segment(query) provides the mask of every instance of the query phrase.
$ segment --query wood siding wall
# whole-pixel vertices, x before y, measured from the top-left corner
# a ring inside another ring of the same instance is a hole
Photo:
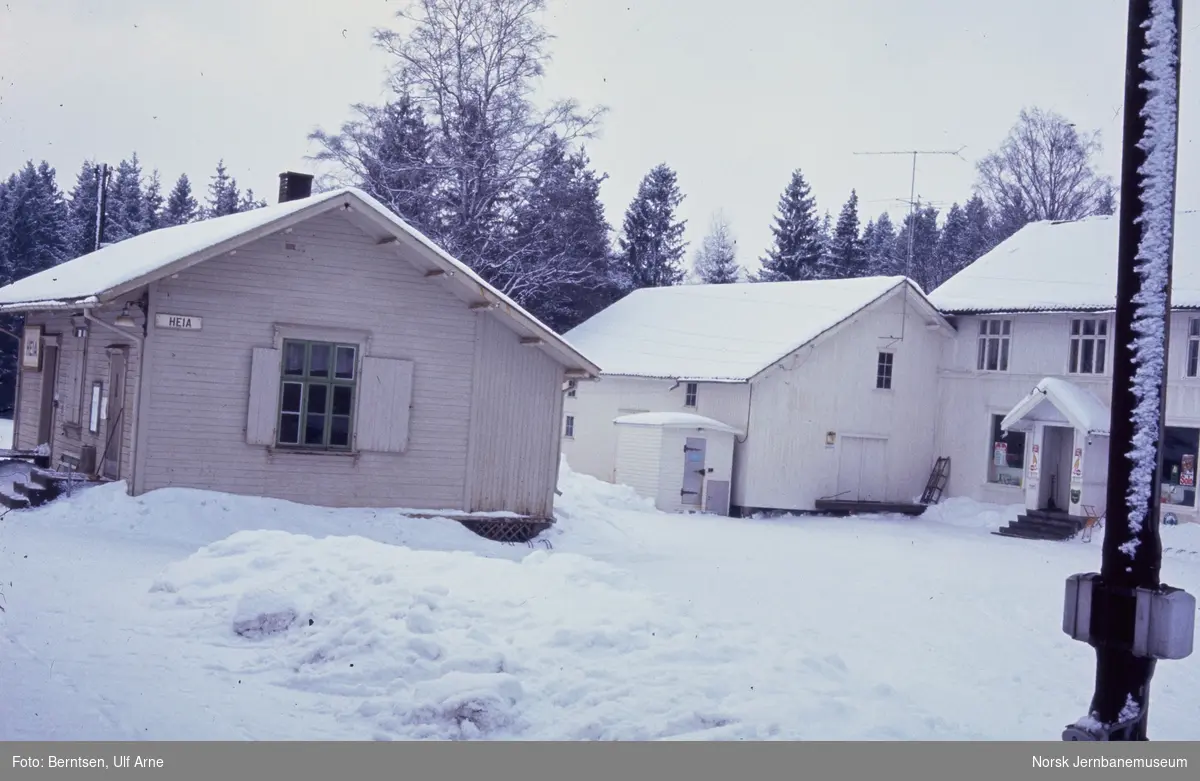
[[[579,382],[576,397],[564,399],[564,413],[575,417],[575,433],[573,438],[564,441],[563,452],[572,470],[610,482],[618,482],[615,477],[617,432],[612,420],[627,410],[658,412],[690,412],[714,419],[744,431],[748,421],[749,385],[729,383],[699,383],[696,408],[684,407],[686,385],[669,380],[604,375],[599,381]]]
[[[659,428],[639,426],[619,426],[616,438],[616,451],[615,482],[633,488],[640,496],[654,501],[660,509],[666,509],[661,504],[662,483],[661,464],[663,444],[663,430]]]
[[[124,395],[125,414],[114,424],[121,428],[113,439],[121,453],[120,478],[127,480],[131,476],[133,464],[134,409],[136,389],[140,381],[141,363],[140,349],[136,339],[89,322],[86,337],[77,338],[70,315],[34,313],[26,318],[29,325],[43,325],[45,336],[58,336],[57,407],[54,414],[53,437],[51,444],[52,464],[56,466],[62,455],[78,456],[83,446],[92,446],[96,448],[97,470],[102,470],[102,461],[112,421],[102,420],[97,434],[89,432],[91,387],[95,381],[103,382],[103,396],[110,397],[108,347],[120,347],[126,349],[127,365]],[[13,446],[33,448],[37,446],[43,373],[39,372],[21,371]],[[111,323],[122,310],[124,300],[92,314],[95,318]],[[131,308],[137,327],[129,331],[141,335],[143,322],[139,309]]]
[[[151,329],[146,361],[152,382],[144,399],[140,459],[145,462],[138,490],[177,486],[273,497],[325,506],[385,506],[417,509],[472,510],[467,477],[472,464],[494,453],[492,438],[507,438],[506,452],[529,453],[555,445],[531,420],[547,418],[557,437],[559,382],[529,353],[523,366],[504,366],[502,372],[527,374],[507,388],[493,376],[492,391],[481,390],[475,374],[478,366],[497,371],[494,360],[477,361],[478,320],[494,314],[472,312],[436,279],[426,279],[392,247],[382,246],[340,214],[328,214],[298,225],[291,233],[266,237],[227,255],[212,259],[151,286],[151,312],[203,316],[202,331]],[[404,453],[363,452],[357,455],[298,454],[246,444],[246,431],[252,348],[273,346],[276,324],[301,325],[311,332],[362,332],[368,356],[413,360],[412,407],[407,447]],[[533,506],[522,497],[552,495],[555,475],[540,466],[524,471],[489,474],[480,489],[492,509],[520,511]],[[489,394],[490,412],[472,411],[481,394]],[[505,341],[486,328],[489,350]],[[469,442],[478,455],[468,458]],[[509,411],[501,422],[496,410]]]
[[[887,439],[885,462],[875,467],[886,471],[887,500],[912,502],[921,494],[935,460],[935,429],[939,413],[937,406],[937,369],[946,331],[926,329],[927,316],[917,310],[914,300],[900,293],[863,312],[829,336],[800,349],[780,367],[768,370],[754,382],[749,437],[740,445],[735,470],[735,506],[784,510],[812,510],[816,499],[837,494],[840,447],[846,437],[867,435]],[[895,353],[891,390],[876,389],[877,358],[881,349]],[[826,432],[836,433],[835,447],[826,447]],[[907,311],[901,341],[902,312]]]
[[[470,508],[477,511],[509,510],[538,517],[548,517],[552,511],[561,447],[563,367],[540,350],[521,344],[518,336],[492,316],[482,313],[477,320],[477,340],[468,480]]]

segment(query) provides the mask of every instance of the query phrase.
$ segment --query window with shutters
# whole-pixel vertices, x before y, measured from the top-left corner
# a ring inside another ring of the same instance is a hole
[[[276,444],[281,447],[323,450],[351,450],[356,393],[358,348],[353,345],[311,341],[284,340],[282,347],[278,422]]]

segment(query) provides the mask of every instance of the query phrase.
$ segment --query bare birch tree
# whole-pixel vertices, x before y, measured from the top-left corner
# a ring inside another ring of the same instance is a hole
[[[1096,172],[1096,159],[1102,148],[1099,133],[1081,134],[1073,123],[1057,113],[1034,108],[1024,110],[1001,146],[978,163],[978,189],[990,206],[999,228],[1007,236],[1029,222],[1041,220],[1073,220],[1111,210],[1113,185],[1110,179]]]

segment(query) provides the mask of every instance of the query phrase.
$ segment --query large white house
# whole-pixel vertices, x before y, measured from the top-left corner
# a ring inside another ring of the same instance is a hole
[[[1099,217],[1076,221],[1032,223],[927,296],[901,278],[681,287],[638,291],[567,334],[568,340],[602,366],[601,378],[572,387],[564,405],[564,453],[574,469],[611,481],[616,470],[614,418],[641,412],[691,412],[738,428],[732,477],[732,510],[815,510],[822,499],[912,503],[921,493],[938,457],[951,461],[945,495],[1024,506],[1036,517],[1096,515],[1105,511],[1118,224],[1116,218]],[[1200,243],[1200,214],[1179,213],[1177,222],[1163,479],[1164,517],[1197,521],[1196,461],[1200,450],[1200,266],[1189,252]]]
[[[638,413],[690,412],[736,429],[731,504],[734,511],[813,509],[819,499],[911,502],[920,495],[934,462],[939,358],[955,332],[915,285],[899,276],[829,281],[676,286],[638,290],[569,332],[566,339],[602,367],[602,379],[571,387],[564,402],[564,454],[573,469],[612,482],[618,473],[616,419]]]
[[[951,457],[953,465],[947,493],[991,502],[1022,503],[1031,510],[1062,509],[1076,516],[1104,511],[1113,359],[1112,316],[1115,307],[1118,224],[1116,217],[1095,217],[1077,221],[1032,223],[935,290],[929,297],[956,325],[956,337],[946,344],[940,368],[938,453]],[[1164,513],[1182,521],[1197,520],[1196,461],[1200,446],[1200,270],[1193,253],[1200,240],[1200,214],[1179,212],[1176,219],[1175,257],[1170,334],[1162,496]]]

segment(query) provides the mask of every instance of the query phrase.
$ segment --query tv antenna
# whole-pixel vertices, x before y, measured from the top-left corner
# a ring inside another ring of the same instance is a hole
[[[855,156],[889,156],[912,155],[912,166],[911,170],[908,225],[908,235],[904,275],[906,280],[905,287],[901,334],[897,339],[901,342],[904,338],[907,316],[907,298],[913,258],[916,208],[918,203],[915,191],[917,161],[919,156],[952,156],[966,162],[961,153],[967,147],[963,146],[955,150],[914,150],[874,151],[854,152]]]

